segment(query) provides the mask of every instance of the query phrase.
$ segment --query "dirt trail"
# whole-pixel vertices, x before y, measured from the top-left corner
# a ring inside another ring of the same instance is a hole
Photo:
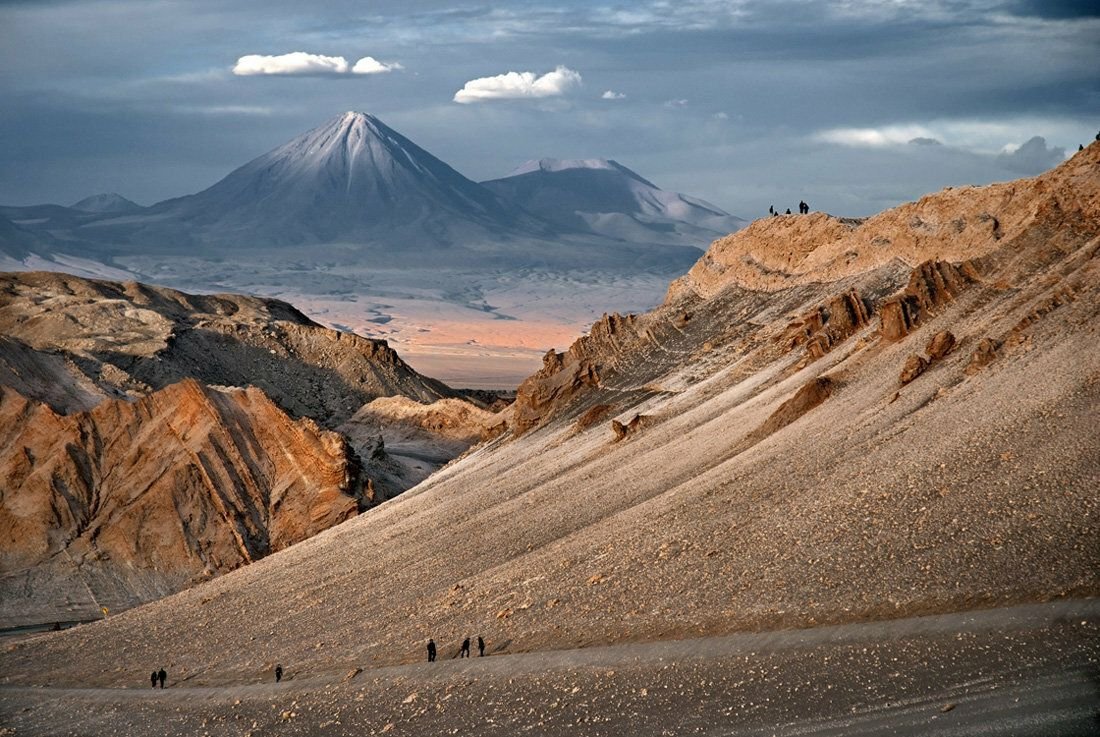
[[[133,689],[0,688],[0,722],[10,735],[147,735],[152,725],[163,735],[446,735],[566,735],[706,734],[711,735],[905,735],[909,734],[1092,735],[1100,724],[1100,598],[902,620],[680,641],[489,657],[369,669],[345,681],[342,670],[296,680],[292,663],[284,683],[256,682],[196,687],[172,673],[167,691],[145,689],[145,673],[135,673]]]

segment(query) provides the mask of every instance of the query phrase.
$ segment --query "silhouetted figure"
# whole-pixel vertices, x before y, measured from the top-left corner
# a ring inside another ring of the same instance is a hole
[[[470,640],[468,637],[463,640],[461,647],[460,654],[460,658],[466,658],[470,657]]]
[[[477,642],[479,653],[479,657],[483,657],[485,653],[485,643],[482,637],[478,635]]]
[[[790,208],[787,208],[785,214],[788,215],[792,214]]]
[[[158,674],[156,670],[151,673],[151,687],[155,689],[157,686],[158,678]]]
[[[774,206],[770,205],[769,208],[769,214],[771,215],[775,215],[775,213]]]
[[[1079,146],[1078,151],[1082,151],[1084,148],[1083,144],[1079,144]]]
[[[428,662],[435,662],[436,658],[437,651],[436,646],[433,639],[429,639],[427,646]]]
[[[276,683],[280,682],[283,675],[283,669],[281,665],[277,664],[275,667],[275,677]]]
[[[1096,135],[1094,140],[1099,141],[1100,141],[1100,133],[1099,131]]]
[[[157,673],[157,680],[158,678],[160,688],[164,689],[167,677],[167,673],[162,667]]]

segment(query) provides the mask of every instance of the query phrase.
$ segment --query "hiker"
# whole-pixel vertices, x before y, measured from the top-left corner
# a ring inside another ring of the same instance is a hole
[[[153,671],[151,674],[151,687],[155,689],[157,687],[158,675],[157,671]]]
[[[770,205],[769,208],[769,214],[771,215],[775,215],[775,213],[774,206]]]
[[[167,676],[167,672],[162,668],[156,673],[160,688],[164,689]]]
[[[276,683],[280,683],[283,673],[283,669],[281,665],[277,664],[275,667],[275,677]]]
[[[788,215],[792,214],[790,209],[788,208],[787,207],[785,214]]]
[[[485,651],[485,642],[481,636],[479,635],[477,639],[477,643],[479,651],[479,657],[484,657]]]
[[[460,658],[470,658],[470,640],[468,637],[463,640],[461,647],[460,654]]]
[[[435,662],[436,658],[436,645],[433,639],[429,639],[427,646],[428,662]]]

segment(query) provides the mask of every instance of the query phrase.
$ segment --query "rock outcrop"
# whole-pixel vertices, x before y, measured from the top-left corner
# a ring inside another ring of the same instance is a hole
[[[623,316],[616,313],[603,316],[591,329],[588,335],[576,340],[565,353],[559,353],[551,350],[544,357],[543,367],[519,386],[513,409],[513,427],[516,433],[522,433],[538,424],[572,399],[585,387],[599,386],[601,370],[612,357],[625,352],[641,338],[638,318],[634,315]]]
[[[257,386],[292,416],[312,418],[333,428],[365,404],[378,396],[401,395],[428,401],[457,394],[441,383],[422,376],[409,367],[385,341],[368,339],[317,325],[284,301],[238,295],[193,295],[162,287],[87,279],[59,273],[32,272],[0,274],[0,333],[48,355],[42,363],[62,361],[74,382],[93,385],[101,395],[138,397],[190,377],[208,385]],[[88,408],[86,403],[58,400],[47,391],[33,391],[27,396],[45,401],[59,411]]]
[[[948,330],[944,330],[935,334],[926,347],[925,351],[928,355],[930,360],[937,360],[946,356],[953,350],[957,343],[956,339],[952,332]]]
[[[186,583],[237,568],[355,516],[365,504],[357,458],[340,435],[319,428],[311,419],[292,420],[258,389],[215,390],[188,379],[134,401],[107,400],[88,411],[64,415],[0,386],[0,621],[41,620],[48,611],[58,620],[86,619],[104,605],[115,611],[175,589]]]
[[[893,341],[900,340],[938,308],[944,306],[954,299],[969,285],[978,281],[980,277],[977,269],[971,261],[956,264],[944,262],[925,262],[912,271],[909,283],[901,293],[883,302],[880,308],[881,320],[881,333],[884,339]]]

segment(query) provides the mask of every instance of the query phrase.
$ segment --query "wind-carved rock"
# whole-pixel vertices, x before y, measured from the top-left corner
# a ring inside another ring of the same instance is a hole
[[[954,264],[942,261],[926,261],[911,272],[909,283],[901,293],[884,301],[880,306],[881,334],[884,339],[890,341],[900,340],[938,308],[951,302],[969,286],[981,280],[976,265],[971,261]]]
[[[310,419],[292,420],[257,388],[217,390],[187,379],[135,401],[107,400],[89,411],[63,415],[0,386],[0,474],[6,490],[0,497],[0,571],[11,575],[0,578],[0,613],[7,617],[29,593],[18,582],[34,580],[36,569],[49,574],[54,595],[70,581],[78,597],[87,595],[80,580],[111,581],[112,608],[126,607],[180,588],[195,579],[228,571],[287,547],[354,516],[367,506],[358,458],[341,435],[322,429]],[[60,605],[71,592],[48,604]]]
[[[908,357],[902,369],[899,380],[902,385],[908,384],[925,372],[929,365],[929,361],[922,356],[914,354]]]
[[[544,356],[542,368],[522,383],[518,389],[513,412],[513,427],[517,435],[537,426],[554,412],[564,406],[583,389],[600,385],[602,373],[606,364],[611,363],[629,347],[640,339],[638,318],[634,315],[604,314],[592,327],[588,335],[576,340],[566,352],[560,353],[551,350]]]
[[[620,441],[631,435],[635,434],[647,425],[651,423],[653,418],[650,416],[640,414],[636,414],[630,421],[625,424],[617,420],[612,420],[611,427],[616,442]]]
[[[857,291],[853,289],[833,297],[826,302],[814,308],[789,325],[784,333],[785,338],[788,342],[788,350],[804,345],[808,361],[816,360],[822,357],[836,345],[868,325],[872,309]]]
[[[930,360],[937,360],[943,358],[953,350],[957,343],[955,336],[948,329],[937,333],[930,341],[926,347],[925,351],[928,355]]]

